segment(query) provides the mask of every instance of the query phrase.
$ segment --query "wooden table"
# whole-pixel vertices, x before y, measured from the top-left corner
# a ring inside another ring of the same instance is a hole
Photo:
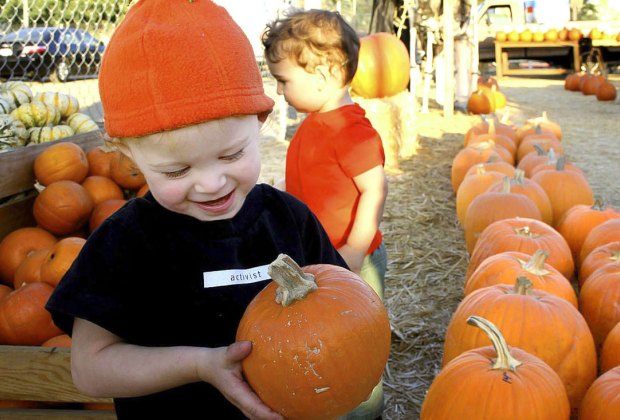
[[[496,76],[500,78],[506,75],[524,75],[531,74],[546,75],[563,74],[569,72],[569,69],[536,68],[528,69],[510,69],[508,65],[509,54],[509,50],[517,48],[521,49],[536,48],[564,48],[569,47],[573,49],[573,70],[578,73],[581,68],[581,63],[580,50],[578,41],[535,42],[503,42],[495,41]]]

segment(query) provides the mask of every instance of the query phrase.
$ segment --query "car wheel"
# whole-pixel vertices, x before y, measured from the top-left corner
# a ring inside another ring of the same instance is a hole
[[[56,66],[50,74],[50,79],[53,83],[66,82],[69,76],[69,65],[63,59],[56,64]]]

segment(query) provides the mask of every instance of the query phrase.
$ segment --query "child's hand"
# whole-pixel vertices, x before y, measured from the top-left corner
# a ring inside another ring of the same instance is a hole
[[[198,373],[203,380],[212,384],[233,404],[239,408],[248,419],[265,420],[281,420],[284,418],[266,406],[252,390],[242,377],[241,361],[250,354],[252,347],[250,341],[241,341],[233,344],[227,347],[212,349],[214,353],[209,357],[210,361],[203,366]]]

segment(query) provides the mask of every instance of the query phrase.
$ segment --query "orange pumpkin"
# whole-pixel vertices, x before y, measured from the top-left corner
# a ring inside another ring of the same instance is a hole
[[[516,170],[514,177],[510,178],[510,192],[517,194],[521,194],[531,199],[539,210],[541,215],[541,220],[550,225],[552,221],[552,211],[549,199],[545,191],[538,184],[531,180],[524,177],[524,172],[521,170]],[[489,192],[500,192],[504,188],[503,183],[497,182],[488,189]]]
[[[118,158],[120,151],[108,148],[105,146],[100,146],[89,150],[86,154],[89,165],[89,170],[88,175],[95,175],[109,177],[110,179],[111,164],[113,160]]]
[[[501,134],[495,133],[485,133],[470,137],[469,142],[465,145],[467,146],[487,141],[491,141],[509,151],[513,158],[513,160],[516,155],[517,147],[513,140],[507,136]]]
[[[584,397],[579,412],[579,420],[617,420],[620,409],[620,366],[608,371],[596,379]]]
[[[590,230],[583,243],[581,249],[579,259],[580,265],[584,260],[595,248],[613,242],[620,241],[620,219],[613,218],[599,224]]]
[[[547,252],[539,249],[531,256],[521,252],[509,251],[496,254],[484,260],[467,280],[464,287],[464,295],[466,296],[476,290],[485,287],[497,284],[507,284],[514,283],[514,279],[522,276],[531,281],[535,289],[545,291],[566,300],[577,308],[577,297],[575,291],[569,281],[555,268],[545,262],[548,256]]]
[[[568,30],[568,39],[572,41],[578,41],[583,38],[583,34],[580,29],[576,28],[572,28]]]
[[[482,164],[478,164],[470,169],[476,169],[475,173],[465,176],[458,189],[456,195],[456,211],[459,222],[463,225],[465,220],[466,213],[471,203],[476,197],[485,192],[493,185],[503,179],[505,175],[494,171],[487,171]]]
[[[494,110],[494,103],[491,102],[491,98],[485,94],[484,90],[480,89],[471,94],[468,99],[467,106],[467,110],[472,114],[491,114]]]
[[[513,177],[515,174],[515,167],[511,165],[505,161],[501,160],[491,160],[486,162],[480,163],[470,167],[466,173],[465,177],[475,174],[480,170],[484,172],[497,172],[506,176]]]
[[[533,144],[534,151],[528,153],[519,160],[516,166],[516,169],[524,170],[524,176],[527,178],[531,178],[532,173],[535,167],[539,165],[548,162],[551,158],[556,159],[556,152],[552,148],[547,151],[542,148],[536,144]]]
[[[95,206],[104,201],[112,199],[124,199],[124,194],[121,188],[110,178],[102,176],[92,175],[85,178],[81,184],[88,192],[93,200],[93,205]]]
[[[281,255],[270,266],[268,271],[273,281],[253,299],[242,317],[237,333],[237,341],[248,340],[253,342],[252,353],[242,361],[244,375],[251,387],[266,404],[285,417],[299,419],[335,418],[349,411],[366,399],[381,377],[390,352],[390,327],[386,309],[375,292],[357,276],[346,269],[326,264],[308,266],[301,269],[287,255]]]
[[[31,251],[24,259],[15,272],[13,284],[14,288],[17,289],[26,283],[29,283],[41,281],[41,266],[51,248],[42,249]]]
[[[139,190],[146,182],[144,175],[131,158],[121,153],[120,153],[111,161],[110,172],[110,177],[121,187],[130,190]]]
[[[578,261],[582,245],[587,235],[593,228],[610,219],[620,218],[620,213],[613,208],[606,206],[601,199],[596,199],[592,205],[578,204],[568,209],[556,224],[556,228],[561,235],[566,239],[571,249],[575,261]]]
[[[529,119],[526,124],[525,124],[517,130],[517,134],[519,138],[523,138],[525,135],[532,134],[537,132],[538,128],[543,132],[549,132],[553,133],[558,140],[562,140],[563,134],[561,127],[559,124],[549,118],[547,112],[543,110],[541,116]]]
[[[70,348],[72,343],[71,337],[66,334],[62,334],[51,338],[47,340],[40,345],[43,347],[53,347]]]
[[[544,40],[548,42],[556,42],[559,38],[559,34],[557,29],[552,28],[544,32]]]
[[[482,142],[464,148],[458,151],[452,161],[451,174],[451,181],[454,193],[456,193],[465,175],[470,168],[476,164],[486,162],[492,159],[505,160],[500,156],[495,145],[488,142]]]
[[[27,284],[4,297],[0,304],[0,343],[15,345],[39,345],[52,337],[62,334],[61,330],[53,323],[50,313],[44,308],[53,290],[52,286],[42,282]]]
[[[564,213],[572,207],[579,204],[590,205],[594,204],[594,198],[592,189],[584,175],[571,170],[565,170],[564,165],[565,159],[559,158],[555,169],[541,171],[534,174],[531,179],[542,187],[547,194],[550,201],[553,212],[553,222],[554,226],[560,221]]]
[[[89,222],[89,231],[93,232],[100,224],[117,210],[124,206],[127,200],[123,199],[112,199],[101,202],[94,209],[90,217]]]
[[[601,83],[605,81],[605,77],[598,75],[590,75],[590,77],[585,78],[583,83],[581,86],[581,90],[583,95],[596,95],[598,90]]]
[[[493,346],[481,347],[464,352],[447,364],[434,379],[427,393],[421,408],[420,420],[445,420],[460,419],[479,420],[509,418],[514,419],[523,419],[532,418],[535,406],[535,417],[539,419],[568,419],[570,414],[570,406],[565,388],[559,375],[539,358],[519,348],[509,347],[499,329],[489,321],[481,317],[472,316],[467,319],[467,324],[475,326],[482,330],[491,341]]]
[[[0,284],[0,301],[4,297],[11,293],[14,289],[6,285],[2,284]]]
[[[590,275],[599,269],[609,264],[620,264],[620,241],[615,241],[613,242],[607,243],[597,247],[591,252],[590,252],[581,265],[579,271],[579,284],[581,285],[587,280]]]
[[[565,79],[564,87],[566,90],[573,91],[580,91],[580,80],[581,76],[577,73],[573,73],[568,75]]]
[[[0,244],[0,280],[6,284],[12,285],[15,272],[17,268],[28,254],[33,251],[40,249],[50,248],[57,240],[55,236],[43,229],[36,227],[23,227],[15,230],[4,237]]]
[[[531,289],[531,281],[524,278],[518,278],[514,286],[501,284],[478,289],[464,298],[458,306],[449,323],[445,335],[443,362],[444,366],[461,353],[484,345],[486,338],[482,332],[464,327],[466,320],[474,314],[493,322],[503,332],[507,342],[538,357],[548,364],[560,377],[565,386],[572,408],[576,408],[590,385],[597,376],[597,358],[593,337],[584,318],[575,307],[565,300],[543,291]]]
[[[39,154],[34,161],[34,174],[39,183],[46,186],[56,181],[63,180],[69,180],[81,183],[88,174],[88,162],[85,151],[77,144],[70,142],[62,142],[50,146]]]
[[[480,234],[487,226],[498,220],[516,217],[521,217],[542,220],[540,211],[534,202],[528,197],[522,194],[518,194],[511,191],[510,178],[504,177],[501,191],[490,191],[490,189],[474,198],[469,205],[467,209],[463,226],[467,251],[471,254],[474,248]]]
[[[600,371],[603,373],[620,365],[620,323],[619,321],[608,334],[604,342],[600,355]]]
[[[33,209],[33,215],[38,224],[45,229],[53,233],[60,235],[66,235],[77,231],[86,223],[93,209],[93,201],[86,189],[79,184],[73,181],[64,180],[62,181],[57,181],[47,186],[37,197],[34,202]]]
[[[506,124],[501,123],[495,118],[491,118],[487,120],[489,122],[483,121],[477,124],[472,127],[465,133],[464,140],[464,145],[467,145],[471,137],[481,134],[491,133],[491,134],[495,133],[499,134],[504,135],[512,139],[515,144],[519,143],[518,142],[518,138],[515,129],[510,126]]]
[[[547,224],[539,220],[524,218],[502,219],[488,226],[479,237],[469,262],[466,278],[470,277],[478,266],[488,257],[506,251],[517,251],[532,255],[539,249],[545,250],[548,254],[546,262],[554,267],[568,279],[572,279],[574,275],[574,264],[570,248],[565,240],[557,231]]]
[[[597,100],[602,101],[614,101],[617,96],[617,90],[614,84],[613,84],[607,80],[603,80],[605,81],[600,82],[596,91]]]
[[[136,197],[142,197],[149,191],[149,187],[148,184],[145,183],[136,193]]]
[[[613,267],[607,266],[607,271],[600,269],[593,273],[583,285],[580,290],[579,297],[579,310],[583,315],[589,326],[596,344],[600,349],[607,335],[611,330],[620,320],[620,273],[620,265]]]
[[[409,82],[409,72],[410,64],[408,51],[404,43],[392,33],[378,32],[360,38],[360,49],[357,70],[351,82],[351,90],[353,94],[365,98],[379,98],[396,95],[406,89]]]
[[[50,249],[41,265],[41,281],[45,282],[53,286],[57,285],[78,255],[86,241],[85,239],[77,237],[68,237],[60,240]]]

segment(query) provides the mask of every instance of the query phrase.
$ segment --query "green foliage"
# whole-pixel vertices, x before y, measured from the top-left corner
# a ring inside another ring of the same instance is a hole
[[[578,16],[578,20],[598,20],[599,18],[597,9],[596,4],[592,4],[590,0],[586,0],[583,5],[579,11]]]

